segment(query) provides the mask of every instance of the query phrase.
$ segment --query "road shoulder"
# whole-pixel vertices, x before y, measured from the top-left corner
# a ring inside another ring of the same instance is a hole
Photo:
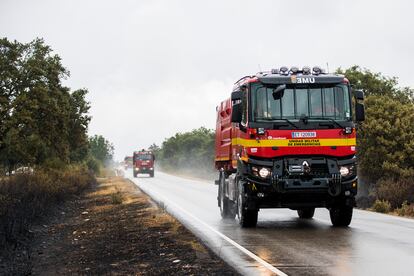
[[[208,249],[190,232],[174,218],[157,206],[133,184],[121,178],[114,178],[107,180],[101,180],[99,185],[89,191],[79,199],[67,202],[64,207],[46,223],[33,228],[33,243],[30,253],[32,275],[83,274],[101,275],[106,274],[145,274],[158,275],[162,274],[197,275],[238,275],[235,271]]]

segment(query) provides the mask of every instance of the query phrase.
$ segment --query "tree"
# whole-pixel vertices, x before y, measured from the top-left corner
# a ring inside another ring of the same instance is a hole
[[[148,149],[153,152],[156,157],[157,159],[160,152],[161,148],[157,145],[154,143],[151,145],[150,145]]]
[[[90,119],[88,115],[89,105],[85,99],[86,89],[76,91],[71,93],[69,88],[62,86],[62,79],[69,77],[69,71],[62,66],[60,56],[52,53],[52,49],[44,43],[43,39],[36,39],[29,43],[23,44],[16,41],[12,42],[3,37],[0,42],[0,166],[7,167],[9,171],[18,165],[28,165],[32,166],[45,164],[52,160],[59,160],[62,164],[80,160],[86,157],[87,141],[87,129]]]
[[[390,178],[394,179],[403,178],[412,178],[414,175],[414,104],[403,104],[395,99],[391,99],[386,96],[370,96],[365,100],[366,108],[366,120],[363,124],[358,133],[358,160],[360,167],[371,182],[376,182],[382,178]]]
[[[406,103],[412,101],[413,97],[413,90],[409,88],[398,88],[398,78],[394,77],[388,77],[381,75],[383,73],[373,72],[368,69],[363,69],[359,66],[355,65],[351,67],[344,70],[342,68],[338,68],[336,72],[345,75],[355,89],[362,89],[367,97],[372,95],[379,96],[386,96],[397,100],[401,102]]]
[[[414,187],[411,180],[414,175],[414,117],[413,90],[409,88],[402,88],[398,87],[398,81],[396,77],[388,77],[384,76],[380,73],[376,73],[366,69],[362,69],[358,66],[354,66],[345,70],[339,69],[336,71],[345,75],[354,86],[355,89],[364,89],[366,96],[365,104],[366,110],[366,119],[363,123],[359,125],[358,136],[358,162],[363,182],[368,182],[370,188],[378,194],[381,198],[389,200],[383,196],[394,189],[400,189],[403,187],[407,191]],[[393,206],[395,207],[397,201],[393,199]],[[399,188],[395,188],[397,183],[401,184]],[[394,194],[393,198],[397,198]]]
[[[189,170],[200,173],[211,172],[213,171],[214,154],[214,131],[203,127],[188,132],[182,133],[178,133],[164,141],[160,150],[159,153],[161,164],[165,169],[183,170]]]
[[[89,138],[89,143],[90,153],[94,158],[98,160],[103,164],[107,162],[112,160],[113,156],[114,148],[112,144],[101,135],[95,135]]]

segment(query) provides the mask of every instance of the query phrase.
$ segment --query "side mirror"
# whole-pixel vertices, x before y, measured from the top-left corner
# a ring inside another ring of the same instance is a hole
[[[272,93],[274,100],[279,100],[283,97],[285,89],[286,89],[286,85],[282,84],[284,85],[279,85],[277,88],[273,89],[273,93]]]
[[[364,92],[361,90],[356,90],[355,93],[355,98],[358,100],[364,100]]]
[[[360,103],[356,103],[355,108],[355,118],[357,122],[360,122],[365,120],[365,113],[364,104]]]
[[[231,99],[232,103],[234,101],[241,100],[243,95],[243,92],[239,90],[239,91],[232,92],[231,95]]]
[[[237,103],[232,106],[231,122],[236,123],[240,123],[242,119],[242,103]]]

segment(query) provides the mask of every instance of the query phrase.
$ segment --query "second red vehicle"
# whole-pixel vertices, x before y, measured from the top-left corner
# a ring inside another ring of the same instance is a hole
[[[149,177],[154,177],[154,172],[155,158],[154,154],[150,151],[147,151],[143,149],[143,150],[139,151],[135,151],[133,154],[133,175],[135,178],[139,174],[148,174],[151,176]]]

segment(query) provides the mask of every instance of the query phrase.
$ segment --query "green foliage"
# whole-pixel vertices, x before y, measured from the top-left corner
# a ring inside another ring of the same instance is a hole
[[[398,79],[395,77],[387,77],[382,75],[381,73],[373,72],[367,69],[361,69],[362,68],[356,65],[344,70],[340,68],[335,72],[345,75],[355,89],[360,89],[364,90],[366,96],[372,96],[370,95],[381,96],[385,96],[389,98],[393,98],[401,102],[410,102],[413,98],[413,90],[406,88],[402,89],[398,88]]]
[[[389,213],[391,210],[391,204],[387,201],[379,200],[377,199],[374,203],[372,207],[372,208],[375,212],[384,213]]]
[[[154,154],[157,159],[160,153],[161,149],[158,145],[157,145],[154,143],[153,144],[149,146],[148,150],[152,151]]]
[[[158,160],[163,168],[168,170],[189,172],[197,175],[201,174],[205,175],[213,172],[215,134],[213,130],[202,127],[201,128],[192,130],[193,131],[182,133],[178,133],[174,136],[169,138],[164,141],[161,148],[158,153],[159,157]]]
[[[100,162],[95,158],[93,156],[89,156],[86,162],[86,164],[88,168],[88,170],[93,172],[95,176],[100,174],[101,166]]]
[[[0,166],[7,167],[9,171],[20,165],[28,165],[33,166],[42,165],[51,159],[69,163],[83,160],[87,154],[87,137],[86,133],[90,118],[87,114],[90,104],[84,99],[87,93],[85,89],[75,91],[71,93],[69,88],[62,86],[62,80],[69,76],[69,72],[64,68],[58,55],[52,53],[52,49],[44,43],[43,39],[36,39],[29,43],[23,44],[16,41],[12,42],[3,37],[0,42]]]
[[[122,204],[123,200],[123,196],[121,191],[118,188],[117,191],[111,194],[111,198],[112,204],[117,205]]]
[[[114,148],[112,144],[101,135],[95,135],[89,138],[89,144],[90,152],[91,156],[103,164],[107,163],[107,162],[112,160],[113,156]]]
[[[375,182],[382,178],[405,178],[414,176],[414,105],[410,103],[403,103],[385,96],[371,96],[366,99],[366,119],[360,128],[358,134],[359,166],[370,181]]]
[[[414,117],[413,90],[409,88],[399,88],[397,78],[384,76],[380,73],[376,73],[366,69],[362,69],[357,65],[344,70],[338,68],[337,72],[345,75],[354,86],[354,89],[363,89],[365,93],[366,120],[358,128],[358,161],[361,180],[370,184],[371,191],[380,199],[387,201],[393,209],[400,206],[405,199],[412,202],[414,169]]]

